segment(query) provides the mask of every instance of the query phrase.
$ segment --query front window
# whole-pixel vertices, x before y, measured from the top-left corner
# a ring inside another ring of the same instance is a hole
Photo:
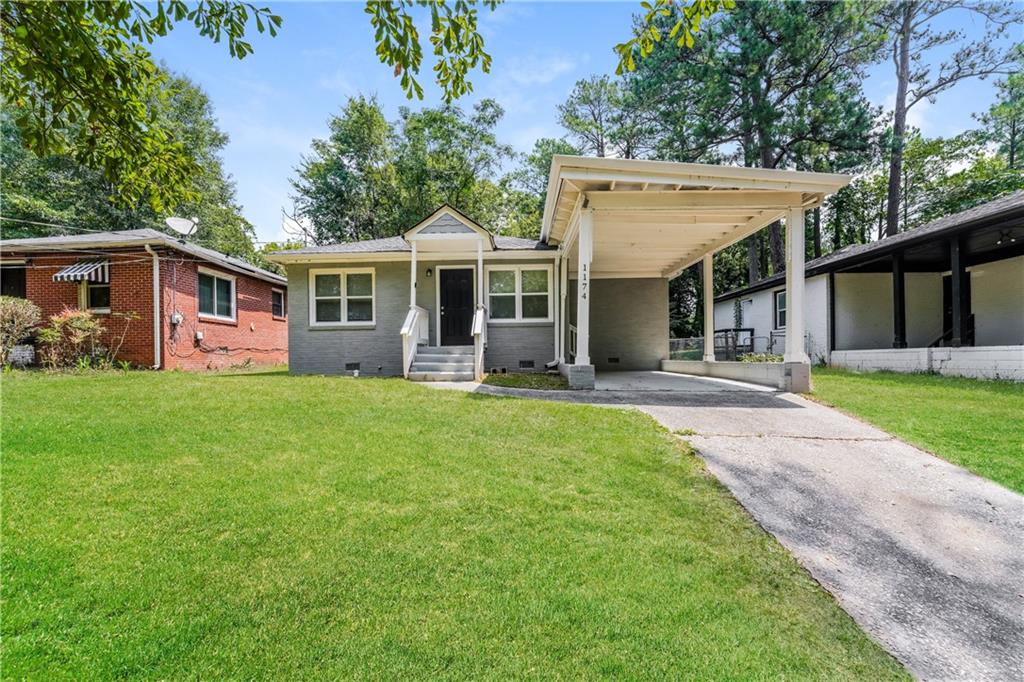
[[[318,325],[374,324],[374,272],[371,268],[359,270],[325,270],[311,271],[311,297],[310,324]]]
[[[110,301],[110,287],[109,283],[97,283],[89,282],[87,285],[87,309],[92,312],[109,313],[111,308]]]
[[[775,292],[775,329],[783,329],[786,327],[787,307],[786,293],[784,290]]]
[[[201,270],[199,274],[199,316],[217,319],[235,321],[235,279],[229,276]]]
[[[547,266],[520,266],[489,269],[487,276],[490,319],[496,321],[551,321],[551,268]]]
[[[271,289],[271,298],[272,316],[276,318],[285,318],[285,295],[283,290],[277,289]]]

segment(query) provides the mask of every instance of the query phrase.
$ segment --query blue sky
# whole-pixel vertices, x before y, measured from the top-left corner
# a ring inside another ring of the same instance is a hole
[[[226,169],[235,179],[246,217],[256,226],[259,240],[282,240],[281,207],[291,208],[289,177],[313,138],[325,136],[328,115],[338,112],[348,96],[360,93],[377,95],[390,119],[396,117],[399,106],[436,106],[441,100],[431,81],[430,54],[426,54],[422,82],[426,89],[424,101],[407,101],[390,71],[376,60],[369,21],[362,2],[295,3],[264,0],[285,21],[277,38],[252,33],[253,54],[241,61],[230,58],[225,44],[212,44],[184,24],[151,47],[156,58],[199,83],[211,96],[220,126],[231,138],[223,156]],[[562,135],[556,109],[580,77],[614,72],[613,46],[628,37],[632,17],[640,2],[560,3],[510,2],[482,14],[481,29],[494,60],[491,74],[473,74],[475,92],[461,102],[467,107],[482,96],[496,99],[507,112],[498,129],[499,139],[527,152],[538,137]],[[941,95],[935,106],[924,102],[911,111],[910,120],[928,135],[951,135],[973,126],[972,113],[986,110],[995,95],[991,80],[966,82]],[[866,95],[877,104],[891,103],[895,86],[890,62],[875,65],[865,83]],[[969,16],[950,16],[947,21],[961,21],[970,36],[983,28]]]

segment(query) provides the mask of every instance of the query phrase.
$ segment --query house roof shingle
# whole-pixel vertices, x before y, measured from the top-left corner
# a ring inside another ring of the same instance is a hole
[[[98,232],[78,235],[0,240],[0,252],[9,251],[83,250],[126,247],[161,246],[174,249],[198,258],[221,266],[227,269],[277,284],[285,284],[287,279],[277,274],[253,265],[245,261],[199,245],[183,240],[153,229],[145,228],[133,230]]]
[[[395,236],[385,238],[332,244],[275,252],[271,255],[335,254],[411,252],[411,246],[404,238]],[[554,248],[540,241],[515,237],[494,235],[494,243],[497,251],[527,251],[531,250],[548,251]]]

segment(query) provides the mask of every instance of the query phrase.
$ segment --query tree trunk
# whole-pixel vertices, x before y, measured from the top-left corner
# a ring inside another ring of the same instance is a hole
[[[913,4],[907,1],[902,8],[901,24],[897,34],[897,90],[894,111],[893,136],[888,181],[885,236],[893,236],[899,232],[899,198],[902,175],[903,149],[906,130],[907,107],[906,103],[910,72],[910,43],[912,31]]]
[[[1012,118],[1010,125],[1010,136],[1008,154],[1008,166],[1010,170],[1015,169],[1016,148],[1017,142],[1017,120]]]
[[[819,258],[822,254],[821,229],[821,210],[820,207],[813,210],[813,254],[814,258]]]
[[[758,282],[761,278],[760,266],[759,239],[759,234],[754,234],[747,238],[748,258],[748,285]]]

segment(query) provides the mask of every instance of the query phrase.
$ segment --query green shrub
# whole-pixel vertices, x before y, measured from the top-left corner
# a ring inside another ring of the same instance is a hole
[[[101,323],[92,313],[74,308],[67,307],[59,313],[51,317],[48,326],[41,329],[37,335],[42,347],[42,358],[45,365],[52,369],[75,367],[80,369],[90,366],[94,358],[101,355],[101,337],[105,330]]]
[[[781,355],[766,353],[750,353],[740,356],[740,361],[746,363],[767,363],[771,362],[775,363],[784,361],[784,357]]]
[[[21,298],[5,296],[0,296],[0,366],[6,366],[12,349],[28,336],[39,325],[41,314],[39,308],[32,302]]]

